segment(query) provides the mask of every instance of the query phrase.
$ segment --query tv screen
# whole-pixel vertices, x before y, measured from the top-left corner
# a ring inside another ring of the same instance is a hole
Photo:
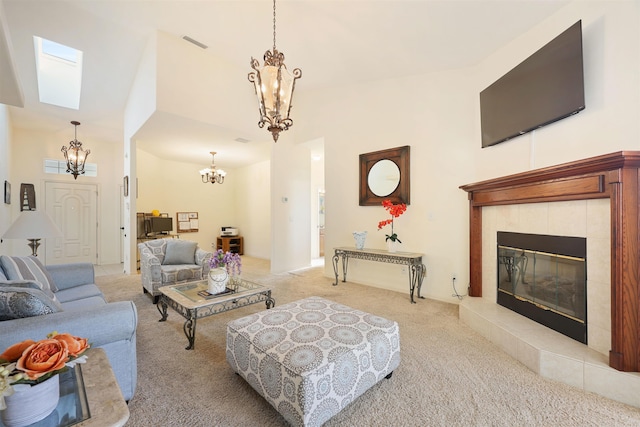
[[[162,233],[169,232],[173,230],[172,223],[172,217],[150,217],[151,233]]]
[[[585,108],[583,66],[581,20],[573,25],[480,93],[482,144],[483,148],[500,143],[576,113]]]

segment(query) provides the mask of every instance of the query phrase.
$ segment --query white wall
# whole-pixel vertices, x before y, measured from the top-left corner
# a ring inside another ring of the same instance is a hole
[[[245,240],[244,254],[269,259],[270,251],[270,161],[235,170],[224,167],[228,174],[223,184],[203,184],[198,171],[204,166],[160,159],[150,153],[135,148],[139,132],[151,116],[170,114],[210,124],[220,120],[225,127],[242,127],[248,119],[254,127],[255,116],[234,114],[231,122],[225,120],[229,118],[229,99],[234,99],[234,112],[240,108],[239,103],[248,111],[254,112],[255,106],[251,91],[241,91],[236,88],[247,89],[246,73],[235,70],[225,62],[216,58],[187,42],[169,34],[158,31],[149,42],[130,96],[127,111],[131,141],[129,151],[125,152],[125,161],[131,162],[130,168],[134,185],[137,177],[138,198],[132,198],[129,206],[139,212],[149,212],[155,209],[171,214],[176,229],[175,212],[199,212],[199,232],[179,234],[182,239],[197,241],[202,248],[210,249],[222,226],[237,226]],[[247,93],[246,99],[238,99],[237,93]],[[139,109],[148,113],[141,115]]]
[[[640,148],[640,73],[640,15],[638,1],[612,1],[573,2],[538,26],[495,53],[481,63],[471,75],[474,80],[474,92],[479,92],[578,20],[582,19],[586,108],[578,114],[512,140],[484,149],[480,148],[480,114],[478,102],[474,106],[474,138],[468,143],[468,149],[473,151],[477,181],[622,150],[636,150]]]
[[[0,70],[3,70],[0,74],[0,103],[20,107],[24,107],[24,98],[19,77],[17,73],[17,68],[13,56],[13,47],[5,16],[4,6],[4,2],[0,0]]]
[[[181,239],[195,241],[205,250],[210,250],[222,226],[237,226],[244,239],[244,254],[258,258],[269,259],[271,242],[270,213],[270,162],[266,161],[242,168],[228,170],[223,184],[202,183],[199,172],[201,165],[165,160],[143,150],[137,150],[138,190],[137,206],[138,212],[150,212],[156,209],[163,213],[168,213],[174,224],[174,234],[179,234]],[[176,212],[198,212],[199,232],[177,233]]]
[[[270,259],[271,253],[271,213],[270,208],[271,182],[271,161],[266,161],[232,171],[235,184],[235,218],[231,219],[229,223],[222,225],[238,226],[240,234],[244,236],[244,254],[254,257],[265,259]]]
[[[452,292],[450,274],[456,272],[459,283],[465,283],[464,273],[467,268],[467,196],[456,187],[472,178],[468,171],[472,156],[465,148],[466,141],[472,138],[473,124],[465,119],[473,114],[473,102],[466,71],[454,70],[448,72],[383,81],[307,94],[300,98],[296,138],[309,139],[322,136],[325,142],[326,226],[325,275],[333,275],[331,257],[335,246],[354,246],[352,231],[364,230],[368,232],[366,248],[385,249],[385,230],[377,230],[378,222],[389,217],[382,206],[358,206],[359,154],[406,145],[411,146],[411,201],[405,214],[395,220],[394,230],[403,242],[402,251],[424,253],[427,273],[423,288],[423,295],[450,301]],[[376,264],[359,260],[350,260],[348,280],[408,293],[408,277],[398,265]]]
[[[150,212],[156,209],[163,213],[168,213],[173,220],[174,234],[177,233],[176,212],[198,212],[199,227],[198,232],[179,233],[180,239],[198,242],[199,247],[205,250],[211,250],[216,238],[219,234],[221,226],[234,225],[236,221],[236,206],[235,202],[237,174],[233,169],[227,170],[228,174],[223,184],[214,184],[202,183],[199,171],[202,165],[164,160],[142,150],[137,150],[138,192],[137,206],[138,212]]]
[[[4,182],[8,181],[13,184],[10,177],[12,169],[11,166],[11,129],[8,114],[8,108],[4,105],[0,103],[0,185],[2,186],[0,200],[0,237],[7,230],[20,209],[15,209],[16,213],[14,217],[12,209],[17,206],[15,197],[12,196],[12,204],[8,205],[4,203]],[[0,253],[5,254],[9,253],[13,240],[5,240],[0,243]]]
[[[137,206],[135,186],[137,178],[137,155],[135,134],[155,111],[156,101],[157,38],[153,36],[149,40],[138,65],[137,72],[128,97],[124,113],[123,151],[124,175],[128,176],[130,184],[133,189],[125,199],[124,204],[124,226],[125,230],[124,259],[124,271],[130,274],[136,272],[137,244],[135,229]]]
[[[331,256],[333,247],[355,245],[351,233],[356,230],[368,230],[367,247],[384,249],[384,231],[376,231],[377,222],[387,218],[382,207],[358,207],[358,154],[405,145],[411,145],[411,202],[405,214],[396,220],[395,230],[403,241],[403,250],[424,253],[427,272],[422,294],[455,303],[450,273],[457,273],[457,292],[465,294],[468,283],[468,200],[459,186],[484,179],[625,149],[638,149],[640,145],[640,106],[639,59],[640,47],[638,2],[576,1],[472,68],[305,93],[297,98],[296,138],[303,141],[324,136],[326,160],[326,238],[325,275],[332,276]],[[582,18],[585,59],[586,111],[529,134],[486,149],[481,149],[479,92],[578,20]],[[367,261],[351,260],[348,280],[407,293],[408,279],[399,266],[373,264]]]
[[[320,226],[320,211],[321,207],[319,203],[319,193],[325,193],[324,172],[325,165],[324,162],[324,141],[320,138],[319,140],[311,141],[305,144],[311,149],[310,180],[310,236],[311,258],[315,259],[320,257],[320,240],[319,236]]]
[[[98,220],[99,224],[97,237],[98,247],[98,264],[112,264],[120,262],[120,215],[119,211],[122,179],[122,147],[114,144],[93,140],[89,141],[82,138],[82,126],[78,130],[78,139],[83,142],[83,146],[91,150],[87,161],[98,165],[98,177],[79,176],[76,182],[71,174],[44,174],[44,159],[52,159],[63,160],[64,158],[60,150],[74,135],[74,127],[70,124],[62,127],[59,132],[52,133],[16,128],[12,130],[10,160],[12,165],[11,176],[13,194],[11,208],[14,220],[19,215],[19,206],[17,195],[21,183],[30,183],[35,185],[37,210],[43,209],[45,181],[89,183],[98,185]],[[25,242],[18,244],[14,242],[9,254],[20,255],[27,255],[31,253]],[[38,252],[44,256],[46,250],[42,246]]]
[[[271,161],[271,249],[270,256],[272,272],[277,273],[307,267],[311,264],[310,218],[311,204],[310,188],[311,176],[311,157],[309,147],[304,144],[295,144],[296,135],[291,129],[280,134],[279,141],[272,146]]]
[[[256,117],[255,96],[250,88],[247,79],[248,69],[239,69],[182,39],[166,33],[157,32],[157,55],[158,59],[157,76],[157,110],[178,115],[202,122],[221,126],[226,129],[255,129]],[[246,136],[245,132],[238,132],[239,136]],[[229,114],[231,110],[235,114]]]

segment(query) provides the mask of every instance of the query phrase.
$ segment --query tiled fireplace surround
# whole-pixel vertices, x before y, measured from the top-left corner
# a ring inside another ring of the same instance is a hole
[[[637,327],[640,314],[637,261],[629,263],[629,258],[638,259],[638,203],[640,187],[640,152],[620,152],[460,187],[468,192],[470,201],[471,275],[470,296],[460,303],[460,320],[538,374],[640,408],[640,382]],[[497,246],[496,235],[499,231],[581,237],[587,238],[587,301],[588,347],[497,304]],[[630,301],[634,302],[636,315],[629,318],[628,313],[614,313]],[[620,356],[613,348],[634,353],[633,357]],[[616,242],[626,248],[616,250]],[[612,307],[612,295],[618,299]]]

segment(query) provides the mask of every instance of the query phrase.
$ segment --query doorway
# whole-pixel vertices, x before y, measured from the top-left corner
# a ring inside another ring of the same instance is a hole
[[[125,236],[126,238],[125,231],[125,221],[124,217],[125,213],[124,208],[124,187],[122,184],[120,187],[119,205],[120,231],[120,256],[119,258],[122,265],[124,262],[124,252]]]
[[[325,191],[318,191],[318,225],[319,245],[318,243],[319,256],[320,258],[324,257],[325,251],[324,247],[325,227]]]
[[[325,250],[325,184],[324,139],[317,139],[308,143],[310,154],[310,193],[311,219],[310,217],[311,233],[310,238],[311,246],[310,250],[312,266],[320,266],[324,265]]]
[[[52,182],[45,182],[45,202],[46,210],[63,233],[63,237],[48,239],[46,243],[46,264],[57,264],[82,262],[97,263],[97,201],[98,193],[96,184],[85,184]]]

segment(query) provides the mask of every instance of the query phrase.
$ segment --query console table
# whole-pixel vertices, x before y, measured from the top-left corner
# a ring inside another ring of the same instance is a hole
[[[401,252],[392,253],[384,250],[366,249],[359,250],[352,247],[339,247],[334,249],[333,264],[336,282],[332,285],[337,286],[338,282],[338,269],[339,259],[342,258],[343,282],[346,282],[348,263],[350,258],[387,263],[407,265],[409,270],[409,277],[410,299],[411,303],[415,303],[414,296],[414,291],[417,287],[417,297],[424,299],[420,294],[422,283],[426,273],[426,267],[422,261],[423,254],[419,253]]]

